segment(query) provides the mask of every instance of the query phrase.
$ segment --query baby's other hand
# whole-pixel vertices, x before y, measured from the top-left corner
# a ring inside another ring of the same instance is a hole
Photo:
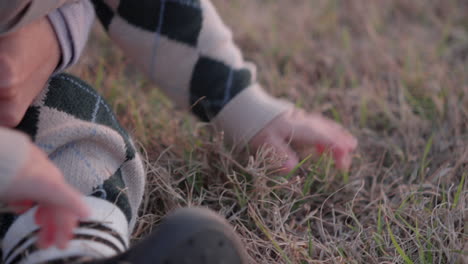
[[[295,148],[315,147],[320,154],[329,151],[332,155],[338,168],[342,170],[348,170],[351,164],[352,154],[356,148],[358,143],[355,137],[351,134],[339,124],[318,114],[310,114],[298,109],[293,109],[279,116],[263,129],[250,141],[250,145],[256,149],[266,144],[270,146],[278,153],[286,155],[287,159],[283,166],[284,172],[290,172],[296,167],[299,161]]]
[[[68,241],[73,237],[73,231],[77,224],[79,219],[87,217],[89,213],[88,209],[80,197],[79,193],[66,183],[61,173],[40,149],[32,144],[29,156],[25,165],[13,179],[9,189],[4,193],[0,197],[2,201],[6,201],[15,211],[19,213],[30,207],[35,203],[38,207],[35,216],[35,222],[42,228],[39,234],[38,247],[45,248],[54,245],[60,248],[66,248]]]

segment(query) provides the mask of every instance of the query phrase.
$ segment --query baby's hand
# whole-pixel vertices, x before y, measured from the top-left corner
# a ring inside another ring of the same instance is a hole
[[[287,160],[283,166],[284,171],[288,172],[294,169],[299,162],[298,157],[293,147],[315,147],[320,154],[326,151],[330,151],[338,168],[344,170],[348,170],[351,164],[351,158],[352,152],[357,148],[357,140],[346,130],[341,125],[318,114],[309,114],[297,109],[293,109],[281,115],[273,121],[256,135],[250,142],[251,146],[257,149],[265,144],[269,145],[274,148],[276,152],[287,155]]]
[[[1,195],[1,200],[5,201],[13,207],[18,213],[37,203],[38,207],[35,216],[35,221],[42,228],[39,234],[38,247],[45,248],[54,245],[62,249],[66,247],[73,234],[73,230],[76,226],[79,218],[83,218],[88,216],[88,209],[84,203],[80,198],[80,194],[66,183],[61,173],[40,149],[32,145],[26,164],[14,178],[8,190]]]

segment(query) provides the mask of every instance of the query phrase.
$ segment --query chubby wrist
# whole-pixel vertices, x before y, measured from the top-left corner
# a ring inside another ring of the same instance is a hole
[[[30,154],[32,145],[31,141],[28,136],[20,132],[15,131],[11,129],[0,127],[0,199],[5,192],[10,186],[12,182],[15,177],[22,169],[26,164],[28,158]]]
[[[271,96],[257,84],[253,84],[241,92],[228,103],[212,121],[217,130],[223,131],[227,142],[236,146],[245,145],[259,132],[278,116],[293,107],[292,103]]]

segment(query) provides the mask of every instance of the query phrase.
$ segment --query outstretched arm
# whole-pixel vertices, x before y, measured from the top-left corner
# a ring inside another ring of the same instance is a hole
[[[231,32],[223,23],[211,2],[207,0],[156,0],[152,1],[132,0],[111,1],[105,0],[93,0],[97,15],[112,38],[179,107],[189,109],[203,121],[211,121],[226,133],[229,139],[237,143],[246,143],[264,126],[289,107],[289,104],[276,99],[264,92],[257,82],[254,65],[244,61],[240,50],[233,42]]]
[[[297,157],[294,150],[295,145],[315,147],[321,151],[330,149],[339,168],[347,169],[350,163],[351,155],[358,142],[345,130],[334,122],[317,115],[309,115],[293,108],[290,104],[272,97],[265,93],[255,79],[255,67],[243,60],[241,53],[232,40],[231,33],[221,20],[212,4],[207,0],[123,0],[119,1],[103,0],[92,0],[100,19],[112,37],[121,47],[169,96],[179,107],[190,108],[200,119],[213,122],[219,129],[224,131],[228,140],[236,144],[248,143],[255,148],[268,144],[278,152],[287,155],[288,159],[284,165],[285,170],[291,170],[297,163]],[[65,2],[67,4],[49,14],[49,19],[52,23],[61,47],[61,60],[56,70],[60,70],[76,62],[85,43],[93,15],[88,0],[75,1],[71,0],[46,0],[42,1],[20,0],[0,2],[0,13],[10,10],[17,10],[9,14],[0,16],[0,36],[16,30]],[[14,81],[32,80],[25,75],[13,73]],[[12,65],[0,57],[0,64]],[[14,86],[9,82],[7,88]]]
[[[348,170],[352,153],[356,147],[357,143],[353,136],[336,123],[317,115],[309,115],[296,109],[289,103],[272,97],[263,90],[256,80],[255,67],[244,60],[238,47],[234,44],[230,30],[224,24],[209,0],[92,0],[99,18],[110,36],[179,107],[191,109],[194,114],[204,121],[211,121],[218,128],[224,131],[228,141],[235,144],[249,143],[255,149],[267,144],[274,148],[277,152],[288,156],[284,169],[289,172],[299,162],[293,146],[314,146],[321,152],[330,149],[339,168]]]

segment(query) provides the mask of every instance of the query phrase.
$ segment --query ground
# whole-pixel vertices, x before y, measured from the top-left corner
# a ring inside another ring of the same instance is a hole
[[[268,150],[263,150],[255,157],[247,152],[234,154],[222,144],[222,135],[212,133],[207,127],[186,113],[174,110],[170,102],[151,84],[134,67],[97,27],[85,56],[72,71],[92,84],[105,95],[123,123],[137,140],[148,167],[148,185],[139,223],[134,234],[136,240],[154,229],[168,211],[181,206],[207,206],[225,216],[241,236],[254,263],[468,263],[468,2],[464,0],[403,0],[385,1],[363,0],[299,0],[289,1],[255,0],[212,0],[231,29],[246,58],[257,64],[260,82],[271,94],[294,101],[298,107],[329,116],[350,129],[360,142],[350,174],[341,174],[333,168],[329,159],[306,159],[301,167],[285,177],[274,171],[280,161],[268,157]]]

